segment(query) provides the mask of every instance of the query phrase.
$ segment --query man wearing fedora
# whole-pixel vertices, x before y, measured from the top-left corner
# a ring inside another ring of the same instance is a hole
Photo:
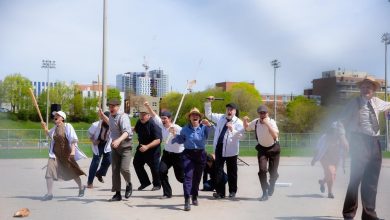
[[[204,105],[205,111],[205,116],[210,120],[216,123],[213,143],[215,154],[216,178],[216,193],[213,194],[213,198],[220,199],[225,197],[225,182],[223,181],[224,173],[224,165],[226,161],[229,190],[229,198],[235,198],[237,190],[237,161],[239,150],[239,141],[243,136],[243,122],[238,118],[239,114],[237,105],[234,103],[230,103],[226,105],[226,110],[225,114],[213,113],[212,110],[211,103],[214,99],[214,97],[210,95]]]
[[[249,118],[246,115],[243,119],[244,123],[244,128],[248,131],[254,130],[257,142],[256,149],[258,151],[257,155],[259,168],[258,176],[260,181],[263,194],[259,201],[264,201],[268,200],[268,197],[273,195],[276,181],[279,176],[278,171],[279,162],[280,158],[280,147],[278,142],[278,138],[279,132],[276,122],[268,116],[268,108],[264,105],[260,105],[257,110],[259,117],[248,123]],[[267,177],[267,173],[268,171],[270,176],[268,184]]]
[[[130,165],[132,153],[132,138],[133,134],[129,118],[127,114],[119,111],[120,105],[120,100],[116,99],[112,99],[107,102],[110,114],[108,118],[100,108],[99,110],[99,115],[102,120],[109,124],[110,136],[112,140],[111,147],[112,148],[111,155],[112,163],[111,161],[112,169],[112,192],[115,192],[115,195],[109,201],[118,201],[122,200],[121,191],[121,178],[121,173],[126,182],[125,198],[129,198],[132,193],[132,186],[130,172]]]
[[[378,182],[382,161],[382,152],[378,136],[380,135],[378,117],[379,113],[390,109],[390,102],[386,102],[374,96],[376,90],[380,89],[381,85],[372,77],[368,76],[364,79],[356,84],[360,89],[360,96],[352,99],[347,105],[342,115],[341,120],[344,125],[348,133],[351,159],[351,168],[350,179],[344,203],[343,212],[344,219],[354,219],[358,206],[358,195],[359,185],[361,185],[362,214],[361,219],[366,220],[377,220],[378,218],[375,210]]]
[[[136,124],[134,128],[135,131],[138,135],[138,144],[136,152],[134,156],[133,165],[141,185],[138,188],[138,190],[142,190],[151,184],[150,180],[144,167],[146,163],[149,167],[152,175],[153,186],[152,191],[159,190],[161,186],[159,175],[159,164],[161,152],[161,148],[162,132],[160,127],[152,120],[150,120],[151,117],[146,107],[142,105],[139,108],[139,119]]]

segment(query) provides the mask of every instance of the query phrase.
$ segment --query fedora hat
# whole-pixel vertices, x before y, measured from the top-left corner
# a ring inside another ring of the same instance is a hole
[[[202,119],[203,115],[196,107],[195,107],[191,109],[189,113],[187,113],[187,118],[189,119],[191,114],[196,114],[200,116]]]
[[[381,87],[380,83],[377,81],[376,80],[374,77],[370,76],[366,76],[364,79],[356,83],[359,88],[361,87],[361,85],[367,82],[372,84],[372,86],[373,84],[375,88],[373,89],[377,90]]]

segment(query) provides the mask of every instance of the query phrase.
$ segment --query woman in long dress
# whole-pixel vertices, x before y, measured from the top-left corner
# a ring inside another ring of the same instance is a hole
[[[82,184],[80,176],[82,175],[86,175],[80,168],[76,161],[79,159],[86,158],[85,154],[79,150],[77,145],[78,139],[74,129],[72,125],[68,123],[65,123],[66,115],[63,111],[59,111],[57,112],[53,112],[55,125],[52,129],[48,130],[46,123],[42,122],[42,127],[51,140],[49,152],[49,158],[45,177],[47,185],[47,194],[43,198],[43,200],[51,200],[53,197],[53,182],[60,180],[66,181],[73,180],[77,183],[79,190],[78,197],[84,197],[85,188]]]

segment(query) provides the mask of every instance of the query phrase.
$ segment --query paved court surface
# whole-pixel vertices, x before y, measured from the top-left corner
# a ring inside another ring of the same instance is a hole
[[[310,158],[281,158],[279,183],[293,183],[288,187],[277,187],[274,194],[269,201],[263,202],[258,200],[261,194],[260,184],[256,174],[258,169],[256,158],[252,157],[241,158],[251,165],[249,166],[239,166],[239,177],[237,201],[225,200],[213,200],[211,192],[200,192],[199,205],[188,212],[183,211],[182,187],[174,178],[173,173],[170,173],[174,196],[167,200],[161,200],[157,197],[162,196],[162,191],[150,191],[151,187],[146,188],[146,191],[135,191],[130,199],[117,202],[110,202],[106,201],[113,195],[110,191],[111,183],[109,172],[104,184],[95,180],[95,189],[87,189],[85,197],[77,198],[78,190],[74,181],[64,182],[54,182],[54,199],[50,201],[40,200],[46,191],[44,175],[47,159],[8,159],[0,160],[0,220],[11,219],[14,212],[20,208],[25,207],[31,209],[31,215],[25,219],[37,219],[41,220],[50,219],[119,219],[167,219],[171,220],[210,219],[268,219],[291,220],[307,220],[342,219],[341,211],[349,176],[349,166],[345,175],[339,169],[334,189],[335,199],[328,199],[326,193],[320,194],[318,180],[322,175],[322,170],[318,164],[314,167],[310,167]],[[383,163],[377,198],[377,212],[379,217],[390,219],[390,160],[386,159]],[[81,167],[87,172],[91,158],[80,162]],[[132,177],[134,189],[140,185],[132,167]],[[361,208],[358,215],[356,219],[360,219]],[[82,182],[86,182],[85,176]]]

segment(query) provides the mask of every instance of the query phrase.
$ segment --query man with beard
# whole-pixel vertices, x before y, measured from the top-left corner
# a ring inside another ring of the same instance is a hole
[[[224,165],[226,161],[229,189],[229,198],[235,198],[237,190],[237,161],[239,150],[239,141],[243,135],[243,123],[238,117],[238,106],[234,103],[230,103],[226,105],[226,110],[225,114],[212,113],[211,103],[215,98],[211,96],[207,98],[204,106],[205,110],[205,114],[208,119],[216,123],[213,144],[215,152],[216,181],[216,193],[213,194],[213,198],[220,199],[225,197],[225,185],[223,179],[224,169]]]

